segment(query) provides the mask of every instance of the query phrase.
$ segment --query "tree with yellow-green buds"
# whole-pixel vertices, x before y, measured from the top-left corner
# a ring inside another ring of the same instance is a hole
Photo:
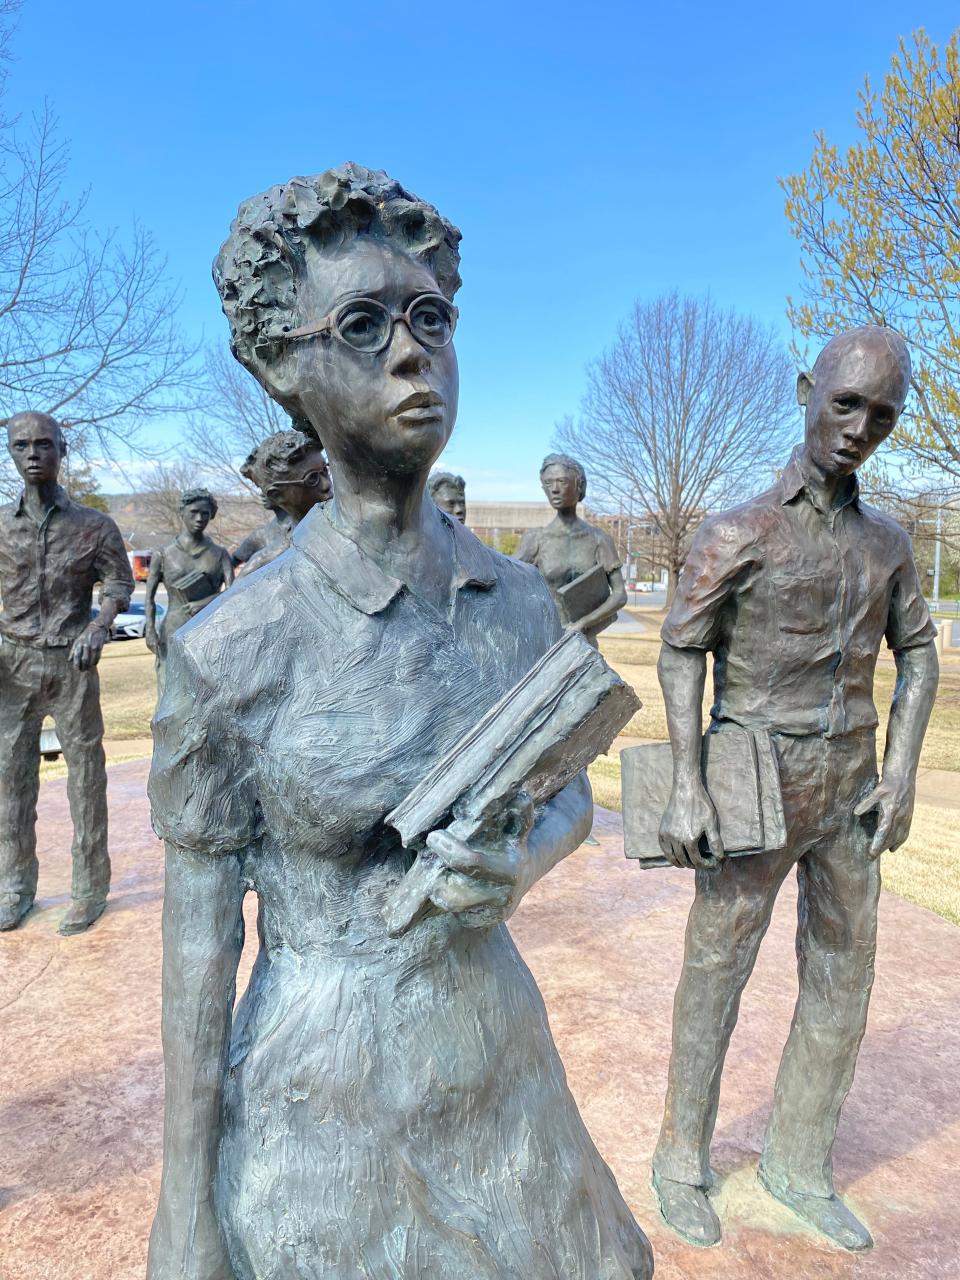
[[[859,324],[886,324],[899,330],[910,342],[914,361],[913,397],[893,442],[922,468],[939,467],[949,485],[960,479],[960,29],[940,48],[921,30],[901,42],[879,95],[866,80],[857,114],[860,138],[843,154],[820,133],[807,171],[783,180],[786,215],[802,248],[803,296],[788,299],[788,318],[803,335],[822,339]]]

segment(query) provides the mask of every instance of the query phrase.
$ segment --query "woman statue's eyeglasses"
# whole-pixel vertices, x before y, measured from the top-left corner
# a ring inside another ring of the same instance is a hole
[[[368,297],[357,297],[342,304],[316,324],[307,325],[267,338],[255,347],[258,354],[289,341],[318,336],[328,340],[335,337],[357,351],[376,355],[388,347],[392,339],[395,323],[402,320],[416,341],[428,348],[438,349],[447,346],[452,340],[458,317],[458,309],[440,294],[426,293],[415,297],[403,312],[391,312],[383,303]]]

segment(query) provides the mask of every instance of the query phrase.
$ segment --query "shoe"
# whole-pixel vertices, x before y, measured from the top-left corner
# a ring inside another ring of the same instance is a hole
[[[661,1213],[668,1226],[690,1244],[700,1247],[710,1247],[720,1243],[722,1233],[719,1220],[704,1190],[693,1185],[664,1178],[653,1172],[652,1185],[658,1199]]]
[[[95,902],[73,901],[67,910],[59,926],[58,933],[65,936],[76,934],[86,931],[104,913],[106,902]]]
[[[9,931],[15,929],[34,906],[34,896],[10,894],[6,896],[8,900],[0,905],[0,931]]]
[[[819,1233],[833,1243],[849,1251],[860,1252],[870,1249],[874,1242],[870,1233],[836,1194],[826,1197],[795,1192],[775,1186],[759,1169],[758,1181],[771,1195]]]

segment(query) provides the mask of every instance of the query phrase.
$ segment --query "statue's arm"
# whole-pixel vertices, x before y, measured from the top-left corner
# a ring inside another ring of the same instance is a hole
[[[162,561],[162,555],[159,551],[155,551],[151,558],[145,590],[145,638],[148,648],[155,651],[157,642],[156,596],[163,578]]]
[[[869,851],[875,858],[887,849],[894,850],[904,843],[909,833],[914,808],[917,772],[923,740],[935,700],[940,666],[933,640],[924,644],[895,652],[897,677],[888,724],[881,781],[853,810],[859,817],[875,809],[878,813],[877,826]]]
[[[237,969],[243,943],[243,886],[239,854],[216,856],[188,851],[167,843],[163,920],[163,981],[162,1034],[165,1075],[164,1158],[159,1204],[151,1235],[147,1280],[235,1280],[215,1210],[214,1194],[223,1088],[227,1067]]]
[[[680,648],[663,641],[658,664],[658,674],[665,701],[667,725],[672,749],[674,771],[672,793],[661,823],[659,839],[663,853],[673,865],[691,867],[712,866],[723,854],[716,812],[704,785],[701,770],[702,724],[702,706],[706,677],[707,661],[706,652],[698,648]],[[705,854],[700,844],[704,838],[711,852]]]
[[[604,602],[590,613],[579,619],[573,625],[577,631],[587,632],[595,629],[601,629],[614,620],[619,612],[627,602],[627,595],[621,568],[617,568],[607,573],[610,586],[610,593]]]
[[[222,553],[222,563],[223,569],[224,589],[228,588],[232,585],[235,575],[235,570],[233,560],[229,552],[224,549]]]

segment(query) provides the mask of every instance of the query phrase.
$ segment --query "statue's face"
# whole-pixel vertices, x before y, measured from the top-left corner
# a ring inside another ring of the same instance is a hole
[[[209,503],[203,500],[199,500],[186,505],[181,512],[181,519],[184,529],[195,534],[202,534],[212,519],[212,513]]]
[[[332,461],[342,461],[362,471],[392,474],[428,471],[447,443],[455,421],[458,401],[458,367],[453,345],[433,349],[416,341],[403,321],[395,323],[389,345],[380,353],[358,351],[334,336],[314,337],[289,344],[283,356],[281,374],[307,417],[314,423]],[[300,324],[317,323],[350,298],[372,298],[399,314],[420,294],[440,292],[431,271],[392,247],[370,240],[352,240],[333,256],[308,249],[307,282],[301,293]]]
[[[577,506],[579,499],[578,477],[571,469],[554,463],[544,471],[541,477],[541,481],[544,492],[552,507],[557,510],[568,510]]]
[[[270,508],[284,510],[298,522],[315,506],[329,499],[332,492],[328,465],[319,447],[299,462],[295,472],[281,483],[271,485],[264,499]]]
[[[21,477],[25,482],[36,485],[54,483],[57,479],[62,459],[62,447],[59,431],[39,417],[25,416],[8,431],[8,450]]]
[[[461,523],[465,523],[466,515],[466,504],[464,492],[455,486],[446,484],[438,486],[434,496],[434,500],[437,506],[443,511],[455,518]]]
[[[815,384],[809,386],[806,402],[805,441],[808,455],[824,476],[840,478],[850,475],[866,462],[895,426],[908,389],[903,368],[883,338],[863,335],[840,351],[835,361],[818,373]]]

